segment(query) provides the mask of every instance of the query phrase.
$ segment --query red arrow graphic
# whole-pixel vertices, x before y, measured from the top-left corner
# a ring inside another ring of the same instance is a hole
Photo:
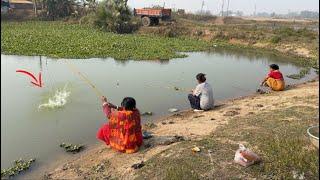
[[[40,80],[37,80],[35,76],[31,73],[24,70],[18,70],[15,72],[23,73],[31,77],[34,81],[32,81],[30,82],[36,86],[41,87],[42,87],[42,79],[41,72],[39,72],[38,79]]]

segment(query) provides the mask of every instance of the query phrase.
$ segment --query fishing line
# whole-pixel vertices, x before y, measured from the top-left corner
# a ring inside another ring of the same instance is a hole
[[[92,88],[98,97],[102,97],[103,95],[99,89],[85,76],[74,66],[66,60],[65,61],[67,65],[68,65],[69,69],[80,76],[82,80],[92,87]]]
[[[189,90],[185,88],[181,88],[173,86],[172,87],[170,86],[165,87],[163,86],[157,86],[159,88],[165,88],[173,90],[182,92],[187,93],[191,93],[191,90]],[[223,102],[223,101],[218,100],[214,99],[214,101],[220,104],[221,105],[225,104]],[[155,85],[149,84],[149,86],[154,87],[156,87]],[[219,105],[214,105],[217,106]]]
[[[48,68],[47,59],[46,60],[46,66],[45,67],[48,80],[49,88],[53,89],[54,85],[53,86],[53,81]],[[42,60],[40,55],[40,62]]]
[[[180,88],[175,86],[162,86],[160,85],[158,86],[150,84],[148,85],[151,87],[164,88],[173,90],[178,91],[185,92],[189,92],[191,91],[184,88]]]

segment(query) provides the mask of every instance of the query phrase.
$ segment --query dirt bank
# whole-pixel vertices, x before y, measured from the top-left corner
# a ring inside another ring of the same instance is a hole
[[[239,17],[226,17],[222,18],[213,16],[206,19],[198,19],[181,16],[177,16],[174,23],[164,23],[159,26],[149,27],[141,27],[137,33],[147,35],[153,35],[171,37],[184,37],[202,40],[215,43],[222,42],[232,46],[238,46],[241,48],[248,48],[271,51],[281,54],[285,54],[289,56],[310,59],[318,59],[319,55],[318,53],[319,49],[318,45],[319,33],[315,30],[318,25],[318,21],[312,21],[302,20],[298,21],[292,20],[263,19],[265,20],[243,18]]]
[[[275,92],[265,95],[255,95],[227,101],[221,106],[211,111],[195,113],[190,111],[182,112],[164,118],[160,120],[151,128],[143,127],[147,130],[153,133],[154,137],[145,141],[144,145],[138,153],[132,154],[123,154],[115,152],[102,144],[81,154],[66,162],[62,162],[52,171],[41,174],[41,178],[54,179],[67,179],[108,178],[131,179],[137,178],[148,179],[152,178],[163,179],[166,177],[172,177],[183,178],[182,174],[188,175],[191,171],[189,178],[197,177],[201,179],[216,177],[212,174],[218,174],[228,177],[236,176],[239,177],[263,177],[265,176],[261,170],[251,172],[244,171],[239,167],[232,163],[233,154],[236,149],[237,143],[243,143],[248,145],[246,141],[223,137],[218,137],[211,139],[216,135],[221,134],[221,128],[229,135],[239,135],[248,132],[248,129],[262,128],[255,133],[266,133],[271,127],[275,129],[272,125],[282,122],[290,123],[296,121],[292,114],[276,118],[276,112],[286,112],[287,109],[292,109],[296,113],[301,111],[300,115],[309,111],[310,117],[317,116],[319,105],[318,97],[319,81],[302,84],[292,87],[283,92]],[[204,152],[205,146],[215,144],[211,141],[217,141],[222,142],[227,142],[231,145],[227,147],[225,145],[220,148],[218,143],[215,148],[216,154],[212,155],[214,160],[218,160],[225,164],[217,164],[218,161],[213,164],[209,162],[206,152]],[[250,126],[244,122],[253,123],[243,118],[260,118],[264,116],[274,118],[269,121],[266,118],[256,124],[250,124]],[[189,157],[193,157],[190,149],[194,145],[199,146],[204,154],[199,153],[195,160]],[[248,143],[250,147],[258,152],[260,155],[264,153],[259,143],[253,144]],[[138,170],[131,169],[131,165],[144,161],[147,165]],[[315,174],[305,171],[305,176],[314,178]],[[309,125],[318,121],[308,117],[308,121]],[[237,169],[230,174],[228,165]],[[315,151],[312,146],[306,146],[304,149]],[[305,124],[297,123],[303,127],[301,131],[305,131]],[[273,124],[263,127],[259,127],[268,122]],[[267,154],[264,158],[276,156],[276,154],[271,155]],[[198,161],[202,154],[205,161]],[[175,163],[170,160],[181,157]],[[211,173],[200,174],[204,170]],[[302,164],[291,159],[292,163]],[[193,165],[184,166],[188,164],[187,159]],[[206,169],[211,166],[216,167],[210,170]],[[267,139],[274,139],[269,134]],[[273,168],[284,168],[280,165]],[[173,169],[178,166],[183,169]],[[231,156],[226,158],[225,153]],[[306,137],[303,142],[308,142]],[[266,168],[269,166],[265,165],[262,167]],[[222,150],[229,150],[227,153]],[[207,165],[202,163],[207,161]],[[234,174],[235,171],[240,174]],[[270,116],[270,112],[274,117]],[[309,161],[310,164],[314,163]]]

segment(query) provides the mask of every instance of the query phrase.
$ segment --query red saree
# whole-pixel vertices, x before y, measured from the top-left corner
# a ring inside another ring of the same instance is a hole
[[[131,153],[137,152],[139,148],[142,144],[143,138],[142,136],[140,114],[138,110],[136,109],[132,111],[127,111],[123,109],[116,110],[112,110],[106,103],[103,107],[103,110],[106,116],[108,117],[109,121],[108,123],[103,125],[97,132],[97,138],[103,141],[108,145],[109,145],[114,149],[120,151],[120,152]]]

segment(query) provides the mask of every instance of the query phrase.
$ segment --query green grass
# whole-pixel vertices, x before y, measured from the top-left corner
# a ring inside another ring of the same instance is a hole
[[[205,51],[215,49],[214,46],[234,51],[238,50],[242,52],[246,51],[261,55],[270,55],[287,60],[287,56],[294,57],[294,61],[304,66],[309,67],[317,66],[318,58],[303,58],[297,57],[289,53],[281,53],[273,49],[273,47],[259,48],[248,45],[233,45],[224,40],[217,38],[206,41],[187,35],[183,35],[173,38],[163,36],[156,34],[143,35],[135,34],[120,35],[101,31],[90,26],[66,23],[61,21],[52,22],[46,21],[10,22],[5,21],[1,23],[1,42],[2,54],[21,55],[39,55],[57,58],[102,58],[111,57],[120,60],[125,60],[129,59],[138,60],[168,60],[168,59],[185,57],[187,55],[176,52]],[[213,26],[216,31],[227,32],[236,38],[243,37],[247,40],[256,40],[263,41],[260,36],[270,33],[266,30],[262,30],[248,29],[243,27],[231,28],[227,26]],[[296,32],[292,36],[300,36],[305,37],[305,30]],[[280,34],[287,31],[281,30]],[[192,27],[199,25],[192,24]],[[314,44],[313,42],[307,44]]]
[[[3,54],[28,55],[40,55],[57,58],[81,58],[104,57],[111,57],[122,60],[128,59],[141,60],[169,59],[174,58],[184,57],[185,55],[176,52],[199,51],[207,50],[211,46],[208,42],[196,40],[179,38],[175,38],[155,37],[139,35],[120,35],[101,31],[87,26],[75,24],[68,24],[60,22],[29,21],[31,22],[1,22],[1,48]]]
[[[305,179],[319,179],[319,173],[318,167],[319,161],[318,150],[311,145],[306,135],[307,126],[317,124],[318,109],[306,106],[295,106],[269,112],[265,112],[240,118],[233,118],[229,124],[218,128],[215,133],[199,141],[188,141],[178,144],[147,161],[145,166],[137,172],[138,179],[170,179],[247,179],[251,178],[262,179],[293,179],[293,171],[300,175],[304,174]],[[254,151],[263,159],[262,163],[245,168],[233,163],[234,154],[239,145],[231,142],[246,142],[246,146]],[[192,154],[191,149],[194,145],[201,148],[201,152]],[[310,104],[317,103],[317,97],[310,97]],[[208,150],[212,151],[211,155],[212,161],[210,160],[210,156]],[[305,102],[305,99],[295,100]]]

